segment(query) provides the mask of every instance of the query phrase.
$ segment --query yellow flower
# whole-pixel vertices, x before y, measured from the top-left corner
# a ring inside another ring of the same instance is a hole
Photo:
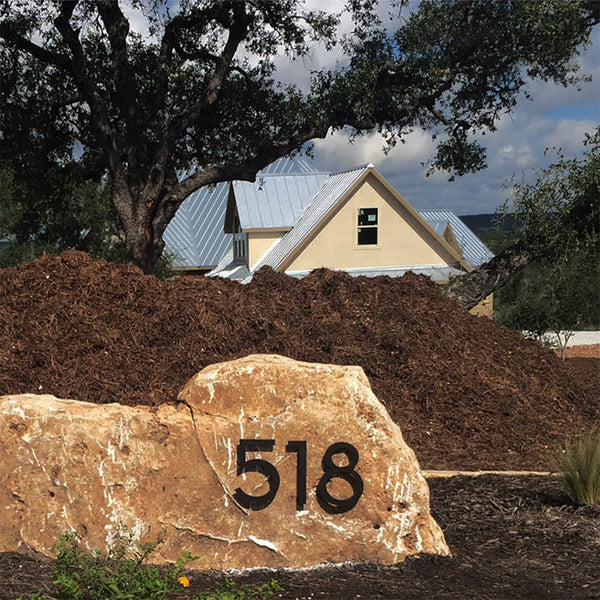
[[[184,587],[189,587],[190,583],[187,577],[183,576],[182,576],[178,578],[178,582]]]

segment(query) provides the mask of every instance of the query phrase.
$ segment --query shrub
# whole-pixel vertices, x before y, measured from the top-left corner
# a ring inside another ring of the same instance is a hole
[[[575,438],[569,439],[558,451],[553,465],[560,474],[560,478],[565,490],[573,501],[582,504],[600,504],[600,428],[594,427],[589,431]]]
[[[74,532],[62,535],[56,548],[57,554],[54,570],[53,582],[57,587],[57,592],[49,597],[40,592],[27,596],[28,600],[166,600],[176,597],[181,598],[181,593],[191,584],[184,574],[185,565],[196,557],[186,554],[173,565],[162,567],[143,563],[162,541],[146,542],[138,546],[133,545],[131,534],[121,535],[106,557],[98,553],[94,555],[85,552],[79,547],[80,539]],[[281,589],[274,580],[256,587],[240,586],[227,578],[224,583],[218,584],[211,590],[190,596],[190,600],[260,600],[268,598]],[[18,600],[27,600],[21,596]]]

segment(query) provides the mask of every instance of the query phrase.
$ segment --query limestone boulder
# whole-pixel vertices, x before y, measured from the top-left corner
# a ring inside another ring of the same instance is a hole
[[[62,531],[79,531],[85,548],[106,550],[124,525],[138,541],[166,538],[154,560],[173,561],[185,550],[199,557],[192,567],[225,569],[261,566],[308,566],[326,562],[371,561],[392,565],[415,553],[450,554],[442,533],[429,512],[429,490],[413,453],[377,398],[361,368],[304,363],[273,355],[257,355],[208,367],[191,379],[181,393],[178,406],[162,405],[155,412],[146,408],[91,404],[36,395],[0,397],[0,551],[14,551],[52,556],[52,548]]]

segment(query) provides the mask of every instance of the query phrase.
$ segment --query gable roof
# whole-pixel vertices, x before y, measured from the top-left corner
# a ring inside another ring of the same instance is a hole
[[[454,258],[457,264],[469,271],[471,267],[465,261],[460,251],[454,248],[443,236],[439,235],[430,226],[374,168],[373,164],[367,164],[348,171],[331,175],[292,230],[272,245],[258,261],[254,264],[244,282],[250,281],[253,273],[263,266],[269,266],[276,270],[285,270],[291,261],[306,244],[318,227],[345,198],[371,173],[385,186],[392,195],[432,237],[435,242]],[[459,273],[460,270],[450,266],[444,267],[444,277],[440,277],[438,266],[432,265],[424,269],[433,276],[437,275],[440,280]],[[359,275],[368,275],[371,269],[345,269],[349,272]],[[398,275],[418,267],[401,265],[399,271],[391,269]],[[298,272],[299,276],[304,272]]]
[[[418,211],[422,217],[439,236],[443,237],[447,225],[450,225],[451,229],[463,255],[465,261],[470,268],[474,268],[490,260],[494,255],[487,247],[468,227],[459,217],[449,210],[437,209],[433,210]]]
[[[263,266],[267,265],[277,270],[307,238],[316,227],[336,205],[340,199],[350,191],[353,186],[372,165],[364,165],[355,169],[331,175],[327,179],[294,227],[265,253],[252,268],[251,274]]]

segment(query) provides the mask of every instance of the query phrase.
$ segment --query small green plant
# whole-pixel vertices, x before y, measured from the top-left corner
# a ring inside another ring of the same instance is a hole
[[[26,597],[22,596],[16,600],[168,600],[175,597],[182,598],[181,593],[191,584],[184,574],[185,566],[197,557],[184,553],[175,565],[160,567],[144,563],[163,540],[134,545],[132,533],[123,530],[107,555],[86,553],[81,549],[79,536],[74,533],[67,533],[61,536],[56,547],[57,557],[55,564],[53,582],[57,587],[57,592],[49,597],[40,591]],[[268,598],[281,589],[275,579],[257,587],[239,586],[231,580],[227,579],[210,590],[190,597],[190,600],[262,600]]]
[[[243,585],[239,586],[233,580],[226,578],[223,582],[217,583],[213,589],[196,595],[194,600],[261,600],[271,598],[275,592],[283,590],[274,579],[261,585],[254,587]]]
[[[557,451],[553,466],[560,474],[560,478],[564,488],[572,500],[580,504],[600,504],[600,428],[596,427],[577,437],[570,439]]]

